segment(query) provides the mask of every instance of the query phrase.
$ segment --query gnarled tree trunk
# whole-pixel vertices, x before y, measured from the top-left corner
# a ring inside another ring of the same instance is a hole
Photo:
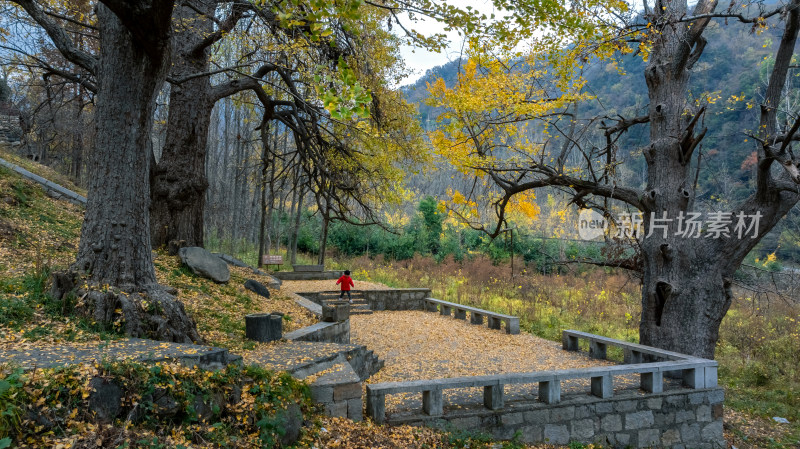
[[[208,76],[200,76],[172,86],[170,93],[168,122],[165,142],[160,158],[151,173],[151,201],[150,212],[151,240],[153,248],[165,246],[172,240],[184,240],[187,246],[204,246],[203,218],[206,190],[208,186],[205,170],[206,149],[212,110],[214,102],[210,97],[211,84]],[[171,73],[177,79],[208,72],[208,47],[198,48],[198,44],[213,31],[213,23],[188,6],[179,6],[175,15],[179,22],[180,31],[174,37],[176,55]],[[202,7],[207,15],[213,17],[215,3],[202,1],[192,6]]]
[[[785,29],[762,107],[760,128],[762,147],[759,157],[760,176],[758,190],[748,199],[731,210],[733,223],[727,226],[727,234],[715,237],[704,230],[700,237],[681,236],[680,219],[693,211],[694,185],[690,169],[692,152],[706,131],[695,132],[696,119],[701,113],[688,100],[688,84],[691,68],[702,53],[705,42],[702,34],[709,19],[696,19],[688,26],[682,24],[661,26],[654,38],[652,52],[645,73],[650,99],[649,114],[651,146],[643,150],[648,167],[648,185],[642,199],[646,237],[642,239],[643,280],[640,343],[713,359],[721,322],[732,302],[731,284],[734,274],[747,254],[797,202],[796,183],[784,188],[778,185],[783,180],[769,175],[769,164],[783,155],[775,149],[776,109],[794,50],[800,24],[800,8],[795,0],[790,6]],[[687,15],[687,2],[675,1],[653,11],[661,23],[673,24]],[[760,218],[756,232],[741,236],[734,230],[739,212],[750,218],[757,214]],[[700,0],[692,15],[701,16],[715,10],[716,0]],[[668,219],[666,230],[650,224],[653,219]],[[787,173],[796,173],[795,162],[784,164]]]
[[[174,341],[200,341],[195,324],[185,313],[183,306],[157,285],[150,246],[149,213],[150,197],[148,175],[151,146],[151,136],[155,98],[165,79],[170,63],[169,31],[172,6],[161,3],[142,2],[142,9],[136,9],[133,5],[117,6],[114,12],[103,4],[97,6],[101,53],[97,65],[98,93],[96,107],[97,140],[91,159],[88,200],[77,259],[72,268],[89,274],[90,283],[96,286],[111,285],[121,290],[87,292],[85,301],[78,307],[102,322],[119,322],[122,314],[126,333],[135,336],[145,336]],[[140,24],[145,18],[152,29],[144,30],[150,40],[134,35],[130,27],[133,23]],[[62,296],[71,284],[62,278],[54,283],[63,290],[56,296]],[[121,13],[132,13],[123,19],[117,15]]]

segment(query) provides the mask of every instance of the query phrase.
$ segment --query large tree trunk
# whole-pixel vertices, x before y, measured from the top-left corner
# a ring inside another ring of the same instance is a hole
[[[264,120],[261,125],[262,154],[261,159],[262,167],[261,165],[260,190],[260,218],[258,242],[258,257],[257,266],[260,268],[264,264],[262,263],[265,246],[265,237],[267,201],[267,174],[269,163],[269,145],[268,121]]]
[[[650,100],[650,147],[644,149],[648,170],[647,188],[643,202],[646,208],[644,216],[645,237],[642,242],[643,280],[640,343],[697,356],[713,358],[719,326],[731,303],[730,280],[733,273],[727,264],[720,263],[719,254],[706,245],[708,238],[705,232],[698,238],[676,235],[680,231],[678,217],[691,213],[695,195],[691,166],[692,147],[686,136],[693,138],[693,130],[689,123],[698,110],[687,100],[691,62],[701,55],[703,45],[698,45],[692,50],[687,42],[699,42],[692,33],[701,32],[705,24],[697,22],[692,26],[663,26],[654,40],[651,56],[645,71]],[[665,9],[654,13],[678,19],[687,13],[686,2],[667,2]],[[668,218],[668,229],[666,233],[658,226],[651,230],[650,222],[654,219]],[[713,2],[704,2],[709,5],[696,8],[710,7]]]
[[[160,42],[143,42],[140,36],[135,37],[118,16],[101,3],[97,8],[98,22],[100,29],[101,51],[97,69],[98,91],[96,102],[97,145],[91,156],[88,200],[77,259],[73,267],[76,271],[89,273],[89,282],[95,287],[109,285],[119,288],[122,293],[92,289],[80,306],[100,322],[110,323],[118,320],[121,311],[126,333],[135,336],[146,336],[175,341],[200,341],[195,324],[186,314],[182,305],[157,285],[150,248],[148,172],[151,148],[151,136],[155,98],[165,79],[170,60],[169,30],[172,5],[158,4],[150,7],[150,13],[137,12],[149,20],[150,32],[163,38]],[[76,284],[74,276],[63,276],[55,279],[54,290],[60,298]],[[128,24],[139,20],[128,18]]]
[[[169,111],[165,143],[160,159],[151,174],[151,201],[150,212],[151,240],[153,248],[165,246],[172,240],[184,240],[188,246],[204,246],[203,217],[206,190],[208,186],[205,170],[206,149],[213,101],[210,97],[211,84],[208,76],[200,76],[173,86],[170,92]],[[213,31],[212,22],[202,17],[193,9],[187,6],[180,6],[175,15],[184,25],[174,37],[176,57],[171,72],[178,79],[194,74],[208,72],[208,49],[194,50],[201,40]],[[198,2],[192,6],[203,8],[206,14],[213,17],[214,2]]]
[[[150,238],[148,218],[149,199],[149,187],[147,183],[152,122],[156,94],[163,83],[168,65],[168,54],[159,60],[154,60],[138,47],[130,34],[117,17],[103,6],[98,6],[98,14],[101,25],[101,56],[97,75],[99,92],[96,101],[97,146],[91,158],[91,175],[87,208],[81,238],[76,267],[91,274],[92,280],[130,289],[156,284],[149,242]]]

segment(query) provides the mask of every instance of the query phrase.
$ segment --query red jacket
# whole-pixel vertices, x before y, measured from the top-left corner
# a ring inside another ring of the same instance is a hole
[[[342,275],[337,281],[336,284],[341,284],[341,291],[349,291],[351,286],[354,287],[354,283],[351,277],[346,275]]]

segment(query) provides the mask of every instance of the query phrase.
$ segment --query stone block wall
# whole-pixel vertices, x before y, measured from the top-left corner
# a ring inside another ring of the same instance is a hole
[[[361,421],[363,417],[362,383],[350,364],[344,362],[336,365],[330,370],[314,381],[311,385],[312,401],[322,405],[327,416],[348,418],[354,421]]]
[[[340,322],[320,322],[316,324],[302,328],[284,335],[283,337],[288,340],[314,342],[345,343],[350,343],[350,319]]]
[[[548,405],[537,402],[521,402],[507,403],[504,409],[491,411],[484,408],[449,410],[442,416],[434,417],[421,414],[389,417],[387,423],[437,426],[488,432],[498,439],[511,439],[518,433],[522,442],[564,445],[574,441],[585,444],[598,443],[604,447],[625,448],[665,447],[679,449],[703,449],[724,448],[723,427],[723,406],[724,392],[720,387],[700,390],[679,389],[644,396],[638,391],[619,391],[612,399],[602,399],[590,396],[578,396],[564,400],[556,405]]]
[[[431,296],[431,290],[426,288],[409,288],[405,289],[375,290],[364,290],[364,296],[370,307],[373,311],[390,310],[394,311],[399,310],[424,310],[424,299]]]
[[[22,130],[20,124],[19,116],[7,115],[0,115],[0,142],[7,143],[13,143],[20,142],[22,137]]]
[[[366,290],[360,290],[364,293],[364,298],[371,310],[376,311],[389,310],[393,311],[400,310],[424,310],[424,299],[431,296],[431,290],[426,288],[409,288],[406,289]],[[297,294],[316,303],[320,305],[320,292],[302,292]]]

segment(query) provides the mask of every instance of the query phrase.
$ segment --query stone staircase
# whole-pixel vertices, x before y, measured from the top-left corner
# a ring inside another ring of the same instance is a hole
[[[362,299],[358,300],[354,298],[352,304],[351,302],[350,314],[353,315],[367,314],[371,314],[374,312],[370,308],[369,303]]]
[[[372,314],[373,312],[368,301],[365,298],[364,292],[360,290],[355,290],[351,291],[351,300],[350,315],[368,314]],[[327,292],[319,292],[317,299],[320,304],[325,304],[328,302],[333,302],[335,303],[340,301],[340,292],[336,291],[329,291]],[[347,300],[345,295],[345,301]]]
[[[311,385],[312,400],[325,406],[325,411],[329,416],[344,417],[357,421],[362,420],[362,382],[380,370],[384,365],[384,361],[379,359],[372,351],[361,345],[292,341],[248,356],[246,363],[256,363],[265,368],[277,371],[287,371],[295,378],[307,380]]]

